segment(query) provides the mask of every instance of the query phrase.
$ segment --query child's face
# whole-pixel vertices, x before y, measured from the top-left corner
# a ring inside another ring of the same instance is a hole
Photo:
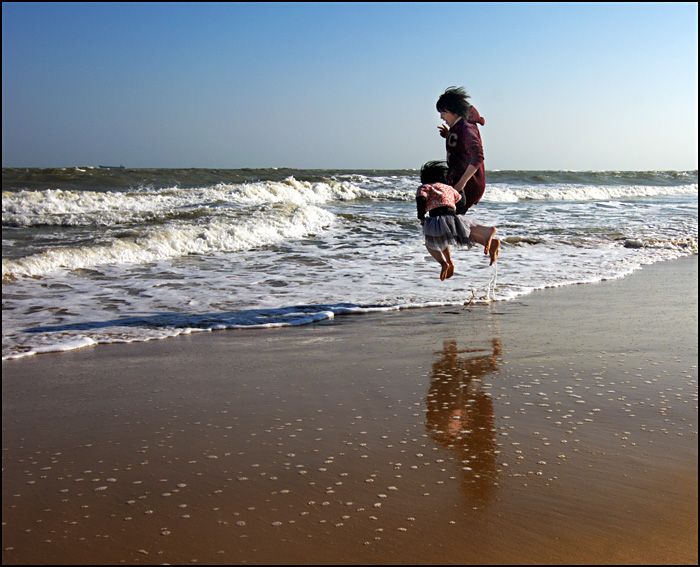
[[[448,111],[440,111],[440,116],[442,120],[446,122],[449,127],[452,127],[459,117],[460,116],[456,114]]]

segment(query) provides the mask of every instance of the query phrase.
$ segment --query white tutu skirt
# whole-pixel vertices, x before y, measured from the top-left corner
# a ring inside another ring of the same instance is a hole
[[[423,226],[423,232],[425,236],[425,243],[427,248],[441,251],[450,246],[464,247],[471,248],[475,241],[470,237],[471,227],[477,224],[466,217],[451,215],[443,215],[434,217],[426,216]]]

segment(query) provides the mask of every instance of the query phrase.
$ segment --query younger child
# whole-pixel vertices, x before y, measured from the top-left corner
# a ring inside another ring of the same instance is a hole
[[[452,187],[445,184],[448,168],[445,162],[433,161],[425,164],[421,169],[421,185],[417,191],[416,197],[418,218],[420,219],[425,237],[425,245],[429,252],[441,266],[440,281],[450,278],[454,273],[454,265],[451,258],[450,245],[471,247],[474,242],[484,246],[484,254],[490,256],[490,266],[498,259],[500,241],[494,237],[497,228],[479,225],[469,218],[464,218],[456,216],[456,204],[462,195]]]

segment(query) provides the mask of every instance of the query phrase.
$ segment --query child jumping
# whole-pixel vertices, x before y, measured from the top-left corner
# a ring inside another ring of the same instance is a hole
[[[462,194],[462,199],[456,204],[457,214],[462,215],[471,207],[476,205],[484,194],[486,185],[484,159],[484,153],[478,124],[484,125],[485,121],[468,101],[469,96],[463,88],[449,87],[438,99],[436,107],[446,124],[439,127],[441,136],[446,138],[447,162],[449,170],[446,183]]]
[[[499,255],[500,241],[494,237],[497,228],[479,225],[469,218],[458,217],[456,213],[456,203],[461,199],[461,194],[446,183],[448,168],[445,162],[433,161],[425,164],[421,169],[421,185],[417,191],[416,198],[418,218],[420,219],[425,237],[425,245],[429,252],[441,266],[440,280],[443,281],[453,276],[454,270],[450,249],[451,245],[471,247],[475,242],[484,246],[484,254],[490,256],[490,266],[495,263]]]

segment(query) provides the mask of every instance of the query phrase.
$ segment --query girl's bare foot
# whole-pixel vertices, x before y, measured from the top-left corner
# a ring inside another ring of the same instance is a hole
[[[442,267],[440,276],[440,280],[443,281],[448,277],[447,274],[448,268],[449,268],[448,264],[441,264]]]
[[[449,279],[450,278],[454,275],[454,269],[455,269],[453,264],[448,264],[446,272],[445,279]]]
[[[489,252],[491,260],[489,265],[493,265],[497,261],[499,253],[500,243],[500,239],[491,239],[489,246]]]
[[[485,239],[485,245],[484,254],[488,256],[491,252],[491,246],[493,239],[494,236],[497,231],[495,227],[491,227],[490,233],[488,235]]]

